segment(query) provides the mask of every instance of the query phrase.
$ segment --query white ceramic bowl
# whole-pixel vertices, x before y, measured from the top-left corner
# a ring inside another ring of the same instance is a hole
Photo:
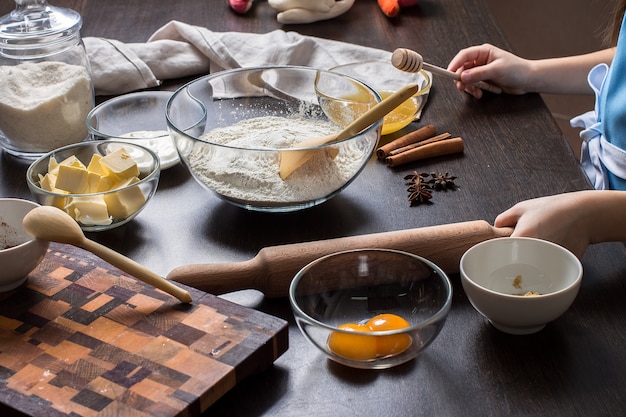
[[[463,288],[474,308],[491,322],[493,326],[504,332],[512,334],[530,334],[541,330],[550,322],[561,316],[572,304],[579,290],[583,273],[582,265],[576,256],[566,249],[556,244],[539,239],[518,237],[503,237],[482,242],[467,250],[460,260],[460,271]]]
[[[87,117],[87,128],[92,138],[98,140],[108,140],[129,141],[146,147],[154,151],[159,157],[162,170],[172,167],[180,161],[172,139],[169,134],[165,117],[165,110],[167,102],[172,95],[169,91],[144,91],[126,94],[112,98],[100,104],[90,111]]]
[[[294,211],[321,204],[339,193],[355,179],[371,158],[380,137],[381,120],[357,134],[337,142],[311,147],[296,146],[304,139],[336,133],[381,100],[380,95],[367,85],[349,76],[308,67],[283,66],[247,68],[217,72],[191,82],[177,90],[168,103],[166,112],[167,122],[181,158],[198,183],[214,192],[225,201],[249,210],[272,212]],[[284,155],[301,153],[306,148],[312,157],[296,171],[284,180],[279,175],[280,162]],[[206,123],[197,123],[204,115]]]
[[[34,238],[25,231],[22,225],[23,218],[29,211],[39,206],[36,202],[12,198],[0,198],[0,292],[9,291],[16,288],[25,282],[29,273],[37,267],[44,257],[49,246],[49,242]]]
[[[297,324],[305,337],[331,360],[352,367],[366,369],[385,369],[410,361],[422,353],[436,338],[443,327],[452,303],[452,286],[445,273],[433,263],[421,257],[404,252],[384,249],[363,249],[334,253],[313,261],[299,271],[290,285],[289,297]],[[356,330],[360,333],[344,328],[345,324]]]

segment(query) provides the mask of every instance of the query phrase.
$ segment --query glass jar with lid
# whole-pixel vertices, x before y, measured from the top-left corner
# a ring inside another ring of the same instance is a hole
[[[0,17],[0,107],[0,144],[5,152],[21,158],[33,159],[51,150],[87,139],[86,116],[94,106],[94,87],[87,54],[80,33],[82,18],[76,11],[49,5],[46,0],[15,0],[16,8],[7,15]]]

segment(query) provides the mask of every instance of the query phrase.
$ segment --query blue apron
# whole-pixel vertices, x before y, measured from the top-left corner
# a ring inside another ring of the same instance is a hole
[[[605,64],[599,64],[590,71],[588,81],[596,96],[594,110],[571,119],[571,126],[583,128],[580,135],[583,140],[581,151],[581,164],[591,182],[596,189],[609,189],[626,190],[626,28],[626,18],[622,24],[615,55],[610,68]]]

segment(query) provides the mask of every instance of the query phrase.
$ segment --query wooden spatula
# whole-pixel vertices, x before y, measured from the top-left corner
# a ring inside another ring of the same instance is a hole
[[[419,85],[415,84],[409,84],[400,89],[386,98],[364,113],[337,134],[310,138],[299,143],[294,147],[299,148],[314,147],[353,136],[382,118],[411,97],[419,91]],[[309,149],[305,150],[292,150],[281,152],[279,174],[283,180],[287,178],[313,155],[316,149]]]

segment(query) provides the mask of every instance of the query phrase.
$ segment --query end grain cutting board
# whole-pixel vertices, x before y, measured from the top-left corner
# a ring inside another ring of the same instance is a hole
[[[236,304],[186,286],[195,301],[188,305],[127,275],[83,250],[65,245],[51,244],[45,259],[20,288],[0,295],[0,415],[61,416],[197,416],[245,377],[269,367],[288,348],[288,324],[283,320]]]

